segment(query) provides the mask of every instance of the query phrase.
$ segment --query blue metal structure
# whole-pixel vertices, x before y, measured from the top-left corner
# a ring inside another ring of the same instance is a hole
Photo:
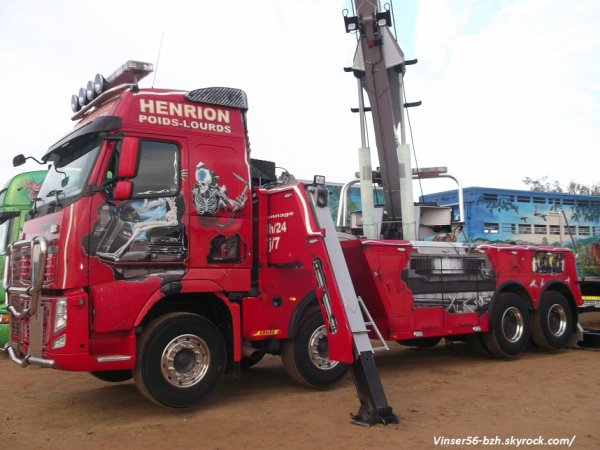
[[[578,272],[581,277],[592,276],[600,276],[600,196],[595,196],[560,193],[535,192],[522,190],[500,189],[481,187],[469,187],[464,189],[464,200],[465,216],[464,239],[475,242],[484,242],[534,244],[572,247],[577,255]],[[424,195],[421,200],[443,206],[452,206],[454,211],[458,211],[458,195],[456,190]]]

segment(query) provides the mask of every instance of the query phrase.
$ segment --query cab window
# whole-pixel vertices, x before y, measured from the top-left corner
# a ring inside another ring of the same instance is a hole
[[[136,177],[132,179],[133,183],[133,193],[132,198],[140,198],[163,197],[175,196],[179,190],[179,150],[178,146],[172,143],[146,140],[142,140],[141,143],[138,172]]]
[[[4,255],[9,244],[10,244],[11,232],[11,228],[13,220],[9,219],[0,224],[0,254]]]

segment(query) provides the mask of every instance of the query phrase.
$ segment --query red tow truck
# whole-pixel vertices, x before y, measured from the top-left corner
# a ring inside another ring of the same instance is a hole
[[[391,20],[369,2],[357,2],[357,17],[346,17],[346,30],[358,32],[360,50],[352,72],[370,95],[381,161],[387,161],[380,174],[385,198],[384,224],[375,237],[339,239],[327,206],[328,195],[321,176],[310,185],[276,178],[274,163],[251,159],[246,126],[247,99],[243,90],[228,88],[202,88],[190,92],[138,87],[138,81],[153,70],[150,64],[130,61],[106,79],[99,75],[72,99],[76,128],[48,149],[41,162],[52,165],[24,226],[22,240],[8,247],[4,279],[11,319],[10,341],[4,349],[16,364],[88,372],[105,381],[123,381],[132,377],[144,396],[164,406],[179,408],[197,405],[226,372],[236,374],[242,366],[254,365],[264,353],[281,355],[286,370],[294,379],[319,388],[336,383],[350,366],[361,404],[354,420],[360,423],[392,423],[398,420],[387,402],[374,361],[370,338],[381,338],[421,346],[446,338],[466,340],[498,356],[516,357],[527,347],[531,335],[535,343],[547,349],[562,348],[576,330],[576,308],[581,302],[572,252],[561,248],[505,246],[467,246],[451,242],[421,242],[411,237],[410,209],[398,196],[412,175],[399,158],[397,129],[403,108],[398,89],[407,63],[386,28]],[[368,185],[372,172],[360,169]],[[26,158],[21,154],[13,162],[20,165]]]

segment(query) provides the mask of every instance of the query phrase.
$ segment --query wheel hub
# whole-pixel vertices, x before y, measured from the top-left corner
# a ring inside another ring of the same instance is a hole
[[[187,334],[176,337],[166,345],[161,357],[161,371],[166,381],[170,384],[176,387],[184,388],[193,386],[200,382],[207,373],[210,363],[210,351],[205,341],[196,335]]]
[[[549,310],[547,319],[548,323],[548,329],[553,336],[558,337],[562,336],[565,332],[567,327],[567,313],[563,306],[558,304],[554,304]]]
[[[309,340],[308,347],[309,356],[312,363],[321,370],[328,370],[337,366],[339,362],[335,361],[329,359],[328,353],[327,334],[325,325],[322,325],[314,331]]]
[[[502,317],[502,332],[506,340],[512,343],[518,342],[521,338],[523,334],[524,330],[524,321],[523,316],[518,308],[514,307],[509,307],[504,313]]]

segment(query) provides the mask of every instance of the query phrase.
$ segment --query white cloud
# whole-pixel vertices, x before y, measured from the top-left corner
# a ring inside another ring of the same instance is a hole
[[[417,81],[413,85],[424,100],[423,106],[414,113],[418,149],[422,165],[446,164],[462,178],[464,184],[496,187],[523,188],[520,182],[525,176],[538,177],[547,176],[565,183],[573,179],[586,183],[597,182],[599,177],[592,161],[600,143],[600,94],[594,85],[599,68],[600,44],[597,26],[600,15],[600,3],[589,1],[570,2],[530,0],[500,4],[485,2],[490,8],[482,19],[481,12],[465,18],[462,2],[447,2],[441,9],[446,29],[440,32],[437,2],[419,10],[417,49],[421,62],[415,71]]]

